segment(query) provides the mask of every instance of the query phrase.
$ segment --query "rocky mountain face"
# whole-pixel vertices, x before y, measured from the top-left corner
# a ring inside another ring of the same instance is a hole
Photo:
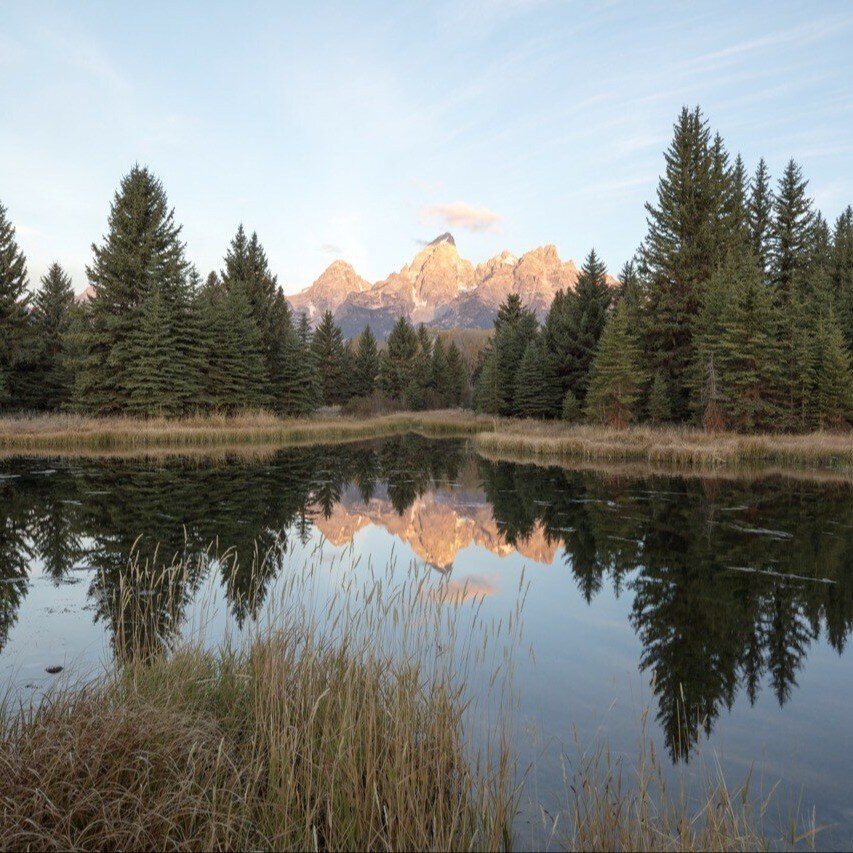
[[[404,314],[413,322],[444,329],[461,328],[490,329],[500,305],[510,293],[518,293],[524,302],[535,310],[540,319],[544,317],[558,289],[573,289],[579,273],[574,263],[561,261],[554,246],[547,245],[518,256],[506,251],[478,266],[461,257],[451,234],[447,233],[438,237],[418,252],[410,263],[373,286],[357,275],[351,266],[341,261],[334,262],[314,284],[289,299],[295,311],[305,311],[315,323],[326,309],[331,311],[346,337],[358,335],[368,323],[378,337],[385,338],[399,317]]]

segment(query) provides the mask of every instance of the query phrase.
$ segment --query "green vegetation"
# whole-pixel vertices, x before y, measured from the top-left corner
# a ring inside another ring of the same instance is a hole
[[[565,396],[570,390],[591,421],[621,428],[633,421],[701,426],[710,431],[763,432],[807,432],[817,429],[848,429],[853,421],[853,376],[848,358],[853,351],[853,207],[844,211],[831,231],[809,197],[807,184],[797,163],[789,161],[774,193],[765,161],[761,160],[752,182],[740,155],[732,161],[719,134],[713,136],[699,108],[681,111],[654,202],[646,205],[648,232],[636,256],[623,267],[618,288],[606,285],[606,270],[593,250],[587,258],[574,291],[557,294],[543,325],[548,364],[540,364],[540,398],[534,411],[528,398],[516,399],[511,393],[523,354],[517,342],[533,339],[536,327],[513,296],[505,303],[495,324],[494,341],[478,375],[476,401],[479,411],[514,416],[564,417]],[[542,390],[557,377],[559,396]],[[585,399],[595,384],[594,401]],[[635,370],[626,396],[626,379]]]

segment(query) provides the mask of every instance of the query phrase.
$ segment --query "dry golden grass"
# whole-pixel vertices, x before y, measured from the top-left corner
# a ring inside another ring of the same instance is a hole
[[[474,635],[458,636],[450,611],[422,595],[422,583],[413,576],[391,588],[386,577],[321,596],[312,570],[288,580],[277,601],[274,622],[238,644],[207,652],[197,639],[166,655],[136,645],[152,633],[118,626],[120,671],[89,687],[59,690],[32,709],[4,713],[0,752],[0,849],[315,850],[495,849],[506,846],[515,805],[508,745],[497,731],[495,755],[481,759],[471,753],[462,719],[468,699],[460,661],[470,659]],[[137,621],[147,622],[152,599],[137,595],[136,584],[127,584],[112,605],[128,620],[134,600],[142,605]],[[149,567],[133,566],[143,590],[152,577]],[[435,633],[458,648],[460,655],[442,654]],[[179,563],[156,571],[180,571]],[[156,605],[170,611],[174,601]]]
[[[475,438],[478,449],[494,456],[511,455],[517,459],[557,461],[564,460],[593,460],[675,466],[684,469],[718,469],[725,466],[805,466],[842,467],[853,466],[853,432],[838,433],[820,432],[800,435],[784,434],[743,435],[732,433],[710,433],[690,428],[657,428],[640,426],[622,430],[593,426],[569,426],[555,422],[501,420],[495,422],[493,431],[480,431]]]
[[[231,416],[221,415],[202,415],[177,419],[157,418],[146,419],[117,417],[100,418],[75,415],[54,415],[12,416],[0,419],[0,451],[66,453],[84,451],[143,451],[154,449],[215,448],[253,445],[284,445],[344,441],[413,432],[435,437],[471,434],[489,422],[459,409],[420,413],[400,413],[363,419],[342,417],[287,419],[262,411]]]
[[[154,567],[133,562],[129,581],[115,592],[117,670],[92,685],[60,688],[29,709],[2,708],[0,724],[0,849],[282,850],[510,850],[518,841],[513,825],[522,797],[511,741],[511,664],[521,636],[524,586],[509,620],[486,620],[467,597],[429,593],[414,567],[403,580],[395,580],[394,566],[356,582],[353,570],[328,587],[328,562],[289,574],[255,629],[213,651],[191,633],[170,653],[146,626],[164,612],[179,619],[181,595],[159,600],[137,594],[168,573],[189,571],[180,561]],[[624,776],[605,748],[581,755],[566,776],[566,801],[556,815],[543,820],[542,838],[570,850],[748,850],[768,847],[762,832],[766,800],[756,807],[745,788],[731,794],[721,781],[696,800],[668,795],[655,751],[641,752],[636,771]],[[471,704],[467,684],[472,666],[490,671],[495,713]],[[488,746],[475,751],[465,727],[470,714],[486,727]]]

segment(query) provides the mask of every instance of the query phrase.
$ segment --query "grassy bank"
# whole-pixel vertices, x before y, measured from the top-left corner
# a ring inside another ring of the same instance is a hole
[[[493,458],[569,463],[573,461],[628,462],[695,470],[713,470],[725,467],[820,467],[843,468],[853,467],[853,433],[833,433],[740,435],[733,433],[708,433],[697,429],[636,427],[618,430],[594,426],[568,426],[551,422],[501,420],[494,431],[477,433],[476,441],[477,448]]]
[[[618,430],[595,426],[568,426],[559,422],[525,421],[488,417],[459,409],[424,412],[405,412],[366,418],[336,416],[286,420],[264,412],[234,416],[201,416],[179,419],[96,418],[68,415],[0,418],[0,454],[71,454],[197,453],[256,448],[269,452],[281,446],[352,441],[414,432],[431,438],[473,436],[478,450],[492,458],[516,461],[628,463],[679,470],[710,471],[724,468],[829,469],[853,469],[853,432],[833,433],[740,435],[732,433],[710,433],[686,427],[661,428],[641,427]]]
[[[336,417],[301,419],[286,419],[264,412],[227,416],[208,415],[176,419],[97,418],[73,415],[56,415],[9,417],[0,419],[0,451],[29,453],[38,452],[62,453],[66,452],[123,450],[130,451],[207,448],[213,449],[257,445],[273,446],[355,440],[416,432],[433,438],[466,435],[488,426],[489,421],[458,410],[417,413],[400,413],[369,418]]]

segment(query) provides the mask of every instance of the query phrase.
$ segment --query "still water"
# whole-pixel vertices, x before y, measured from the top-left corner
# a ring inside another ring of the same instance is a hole
[[[354,562],[411,566],[482,597],[483,612],[497,619],[512,611],[525,584],[524,649],[516,664],[522,759],[539,802],[559,801],[564,788],[558,757],[575,736],[583,744],[605,739],[616,754],[636,755],[643,709],[649,709],[650,729],[674,774],[701,762],[719,763],[730,781],[768,790],[779,781],[778,809],[783,820],[795,801],[817,806],[818,823],[830,827],[817,839],[820,847],[853,843],[853,657],[847,649],[853,624],[853,484],[838,478],[718,476],[707,478],[576,470],[488,461],[463,441],[432,441],[408,437],[331,447],[299,447],[256,457],[117,459],[12,458],[0,461],[0,692],[36,696],[53,682],[46,668],[95,669],[109,659],[120,617],[110,608],[134,547],[144,556],[199,553],[215,540],[239,559],[199,567],[172,596],[188,614],[202,595],[213,596],[224,615],[239,624],[252,620],[281,575],[318,553],[335,573]],[[262,574],[246,572],[257,552],[273,554]],[[155,632],[164,643],[177,626],[164,623]]]

